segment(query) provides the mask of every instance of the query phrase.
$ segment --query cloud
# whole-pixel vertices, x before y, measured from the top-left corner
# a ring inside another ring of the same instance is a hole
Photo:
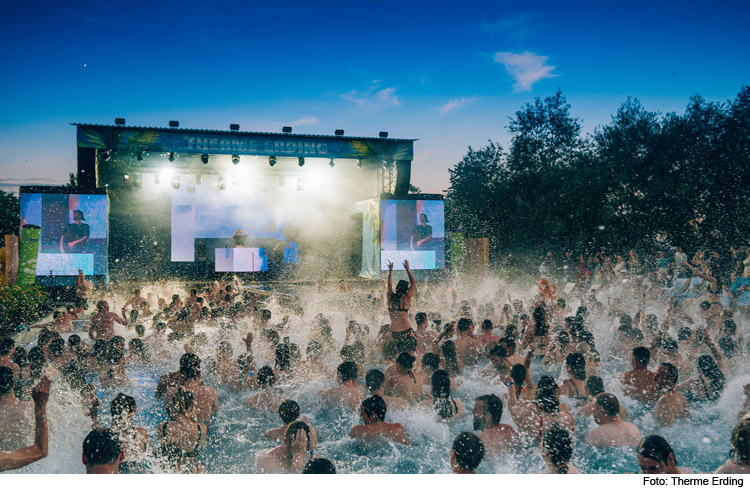
[[[545,25],[540,20],[542,16],[536,12],[519,12],[504,17],[496,21],[491,22],[483,21],[479,29],[480,32],[490,34],[501,33],[512,39],[523,40],[529,39],[539,31]]]
[[[474,101],[474,98],[464,98],[458,99],[453,99],[441,107],[441,117],[456,110],[464,107],[470,104]]]
[[[381,81],[375,80],[368,90],[362,91],[352,90],[351,92],[340,95],[341,98],[355,103],[360,107],[372,109],[376,110],[400,105],[399,99],[396,95],[397,87],[389,87],[378,90]]]
[[[497,62],[504,65],[506,70],[515,81],[514,88],[514,92],[520,92],[531,91],[534,84],[539,81],[544,79],[560,76],[551,73],[556,68],[546,64],[548,57],[537,55],[530,52],[526,51],[520,54],[515,54],[507,52],[499,52],[495,54],[494,59]]]
[[[304,117],[303,117],[292,123],[292,126],[299,126],[306,125],[319,124],[320,122],[316,117],[308,116]]]

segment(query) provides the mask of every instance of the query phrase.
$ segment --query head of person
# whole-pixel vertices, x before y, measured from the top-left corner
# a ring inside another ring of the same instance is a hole
[[[595,409],[594,416],[596,422],[599,423],[602,419],[618,417],[620,413],[620,409],[619,400],[613,394],[604,392],[595,396],[594,401],[594,405]]]
[[[291,350],[289,344],[283,343],[276,346],[275,353],[275,368],[281,370],[287,370],[291,369]]]
[[[12,360],[19,368],[24,368],[29,365],[28,354],[25,348],[21,347],[18,347],[13,351]]]
[[[200,377],[200,369],[201,359],[196,355],[191,353],[187,353],[180,357],[180,373],[184,380],[192,380]]]
[[[505,366],[505,361],[507,357],[507,352],[505,348],[499,345],[495,345],[488,353],[488,356],[493,365],[498,368],[501,368]]]
[[[537,385],[535,396],[535,400],[538,408],[541,412],[553,415],[557,415],[559,411],[559,407],[558,386],[553,382],[554,385]]]
[[[10,393],[13,389],[15,383],[14,378],[14,373],[12,369],[6,366],[0,366],[0,397],[4,396]]]
[[[578,380],[586,380],[586,363],[585,359],[583,355],[576,352],[575,353],[571,353],[566,356],[566,366],[570,374],[574,378]]]
[[[719,366],[717,364],[712,356],[708,355],[701,355],[698,359],[697,364],[700,374],[709,381],[711,390],[708,397],[711,400],[717,399],[724,388],[725,381],[725,377]]]
[[[337,373],[340,379],[341,383],[345,383],[351,381],[356,381],[358,374],[358,368],[356,363],[349,361],[340,364],[337,368]]]
[[[465,472],[475,472],[484,457],[484,447],[480,439],[472,433],[468,432],[462,432],[455,438],[451,451],[451,464],[455,473],[456,469]]]
[[[335,466],[331,461],[325,458],[313,458],[306,464],[304,470],[303,468],[302,474],[336,474]]]
[[[421,364],[424,369],[428,369],[434,372],[435,370],[439,369],[440,361],[440,357],[436,354],[432,352],[428,352],[423,355],[421,359]]]
[[[263,388],[272,386],[275,382],[276,378],[272,368],[267,365],[262,367],[258,371],[257,379],[259,386]]]
[[[730,457],[737,463],[741,465],[748,466],[750,465],[750,420],[744,419],[739,422],[734,428],[732,432],[731,439],[732,448],[730,451]]]
[[[452,375],[457,375],[460,371],[460,367],[457,360],[457,356],[455,344],[452,340],[448,340],[441,345],[441,351],[445,360],[446,367]]]
[[[499,397],[493,394],[479,396],[475,401],[473,416],[474,430],[481,431],[485,429],[499,424],[501,420],[503,412],[503,404]]]
[[[451,396],[451,385],[449,373],[445,370],[439,369],[432,374],[431,379],[432,394],[435,399],[445,399]]]
[[[15,346],[15,341],[12,337],[8,336],[2,336],[0,339],[0,356],[9,356],[11,352]]]
[[[571,437],[569,433],[555,424],[553,426],[544,431],[541,446],[543,454],[557,469],[559,473],[565,474],[568,470],[567,464],[572,456],[573,452]]]
[[[111,418],[113,426],[129,423],[132,419],[136,412],[136,402],[133,397],[119,392],[118,394],[112,402],[110,406]]]
[[[527,376],[527,371],[526,367],[522,364],[517,364],[512,367],[510,372],[510,376],[513,380],[516,386],[517,391],[525,380]]]
[[[399,280],[396,286],[395,294],[399,297],[403,296],[404,295],[408,292],[409,287],[409,283],[405,280]]]
[[[310,452],[311,448],[310,428],[306,423],[299,421],[295,421],[288,425],[284,435],[284,445],[288,448],[290,448],[293,442],[295,437],[300,430],[303,430],[306,435],[307,439],[307,443],[306,450]]]
[[[110,429],[102,428],[98,428],[91,431],[86,437],[83,442],[82,449],[82,462],[86,467],[88,473],[99,467],[108,467],[112,472],[116,472],[124,456],[124,452],[120,438],[118,434]]]
[[[85,221],[85,217],[83,211],[79,210],[73,210],[73,218],[74,222],[80,222]]]
[[[674,388],[678,379],[678,372],[677,368],[674,364],[667,362],[663,362],[657,367],[654,378],[654,381],[658,389],[663,390],[668,390]]]
[[[643,474],[664,474],[675,473],[677,462],[672,449],[668,442],[662,437],[658,435],[648,435],[642,439],[638,445],[637,450],[638,462]]]
[[[387,405],[381,396],[377,395],[373,395],[362,402],[360,409],[360,415],[365,423],[380,422],[384,422],[387,410]]]
[[[632,358],[634,368],[643,368],[647,367],[650,361],[650,351],[645,347],[635,347],[632,352],[633,360]]]
[[[517,337],[517,328],[515,324],[508,324],[505,329],[505,333],[504,337],[507,339],[515,340]]]
[[[463,317],[458,320],[457,325],[458,332],[463,333],[467,332],[471,329],[472,323],[471,319],[464,317]]]
[[[417,348],[418,343],[415,337],[411,336],[407,336],[398,340],[398,348],[399,352],[415,352]]]
[[[418,312],[415,317],[415,321],[418,327],[421,326],[426,328],[426,327],[428,323],[428,318],[426,313],[424,312]]]
[[[398,341],[394,340],[387,340],[383,345],[383,361],[393,361],[399,353],[398,348]]]
[[[599,376],[591,375],[586,380],[585,389],[589,396],[596,396],[601,393],[605,392],[604,387],[603,379]]]
[[[105,312],[109,310],[109,306],[108,302],[104,300],[101,300],[96,303],[96,307],[99,312]]]
[[[299,418],[300,414],[300,408],[298,404],[293,400],[287,399],[280,404],[278,411],[279,416],[284,424],[287,425],[293,422]]]
[[[62,356],[64,349],[64,340],[57,338],[50,342],[49,347],[48,345],[48,350],[51,356],[56,359]]]
[[[401,367],[403,371],[411,371],[415,362],[416,358],[407,352],[401,352],[396,359],[396,363]]]
[[[384,385],[385,376],[383,372],[377,369],[372,369],[367,372],[365,379],[366,381],[366,386],[369,392],[372,393],[377,391]]]

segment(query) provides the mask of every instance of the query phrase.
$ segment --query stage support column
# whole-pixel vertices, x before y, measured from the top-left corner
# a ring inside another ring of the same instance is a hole
[[[397,174],[396,172],[396,183],[394,191],[394,196],[397,198],[405,197],[408,193],[410,184],[411,164],[411,160],[398,160],[396,163]]]
[[[96,168],[96,149],[92,148],[82,148],[78,147],[78,172],[77,174],[78,186],[84,188],[96,188],[97,181]]]

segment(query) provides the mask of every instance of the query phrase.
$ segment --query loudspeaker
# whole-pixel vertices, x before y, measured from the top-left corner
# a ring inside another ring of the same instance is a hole
[[[405,197],[408,193],[410,184],[411,164],[411,160],[400,160],[395,162],[397,171],[396,176],[396,183],[394,191],[395,198]]]

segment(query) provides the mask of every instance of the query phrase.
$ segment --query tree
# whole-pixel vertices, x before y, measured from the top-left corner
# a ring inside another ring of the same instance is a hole
[[[73,188],[78,187],[78,183],[77,176],[73,173],[69,173],[69,180],[65,187],[69,187]]]
[[[0,236],[9,235],[18,235],[18,231],[20,226],[20,202],[18,197],[11,193],[7,193],[1,190],[0,191]]]

